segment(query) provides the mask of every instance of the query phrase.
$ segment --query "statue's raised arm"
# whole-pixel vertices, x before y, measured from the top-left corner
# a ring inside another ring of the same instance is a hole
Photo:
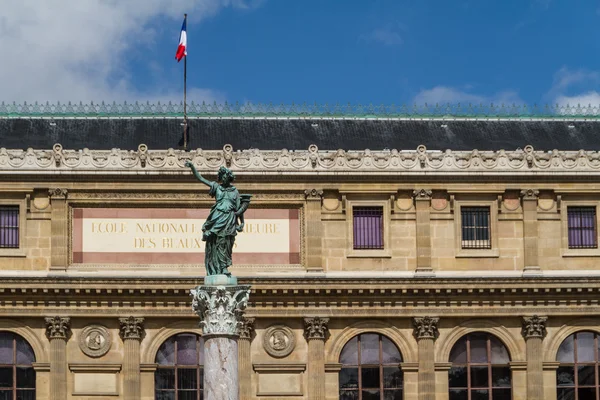
[[[197,170],[194,165],[191,161],[186,161],[185,166],[191,168],[193,175],[201,182],[208,186],[211,186],[211,182],[204,178]]]

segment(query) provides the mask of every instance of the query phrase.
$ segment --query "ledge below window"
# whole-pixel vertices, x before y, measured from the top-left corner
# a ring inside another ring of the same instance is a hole
[[[1,249],[0,250],[0,257],[16,257],[23,258],[27,256],[27,255],[24,249],[18,248],[3,248]]]
[[[459,249],[454,257],[459,258],[499,258],[499,249]]]
[[[564,257],[600,257],[600,249],[595,248],[593,249],[563,249],[561,255]]]
[[[391,258],[391,252],[389,249],[373,250],[357,250],[351,249],[353,250],[349,250],[346,257],[349,258]]]

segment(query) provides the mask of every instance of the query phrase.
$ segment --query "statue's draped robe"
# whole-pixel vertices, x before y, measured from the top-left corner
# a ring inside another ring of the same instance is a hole
[[[216,200],[202,228],[205,233],[211,233],[206,240],[205,263],[207,275],[225,274],[229,274],[227,269],[232,263],[232,250],[237,232],[236,230],[238,218],[235,214],[240,207],[240,198],[238,190],[234,186],[224,187],[215,182],[211,182],[209,194]]]

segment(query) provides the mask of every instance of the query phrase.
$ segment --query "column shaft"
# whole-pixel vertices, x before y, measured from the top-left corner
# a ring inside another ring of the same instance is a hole
[[[418,378],[419,400],[435,400],[435,373],[434,350],[434,342],[433,338],[423,338],[418,341],[419,369],[418,374]]]
[[[238,373],[238,355],[237,338],[224,336],[211,336],[205,337],[204,346],[204,398],[207,400],[235,400],[239,399]]]
[[[542,337],[532,337],[527,339],[526,343],[527,367],[527,400],[544,400],[544,395],[543,376],[542,341]]]
[[[306,243],[307,247],[306,256],[306,269],[313,272],[318,272],[323,270],[322,255],[322,243],[323,231],[321,219],[321,204],[323,192],[318,190],[305,190],[306,202],[305,214],[306,228]]]
[[[251,379],[252,364],[251,363],[251,350],[250,345],[251,343],[249,339],[240,338],[238,341],[238,354],[239,382],[240,400],[249,400],[252,398]]]
[[[140,400],[140,341],[137,339],[124,339],[124,348],[125,352],[123,362],[123,396],[125,400]]]
[[[62,270],[66,269],[68,253],[68,218],[67,213],[68,211],[66,201],[67,193],[67,189],[54,189],[49,191],[52,206],[51,217],[51,269],[57,269]]]
[[[523,211],[524,259],[524,272],[532,273],[536,273],[540,271],[540,268],[538,258],[538,231],[537,208],[537,202],[538,190],[525,190],[520,193],[523,197],[522,205]]]
[[[312,400],[325,400],[325,376],[324,341],[320,339],[312,339],[308,341],[308,366],[307,370],[308,376],[308,398]]]
[[[52,338],[50,341],[50,400],[65,400],[67,397],[67,372],[66,349],[66,340],[63,338]]]
[[[429,275],[433,273],[431,262],[431,245],[430,222],[430,204],[432,192],[429,190],[415,190],[413,194],[415,198],[416,220],[416,228],[417,262],[416,273]]]

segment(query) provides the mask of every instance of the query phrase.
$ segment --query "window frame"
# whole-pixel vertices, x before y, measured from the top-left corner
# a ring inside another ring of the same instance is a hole
[[[19,248],[0,248],[0,257],[26,257],[26,250],[24,244],[27,219],[26,210],[27,212],[27,198],[21,199],[0,199],[0,206],[17,206],[19,213]]]
[[[561,200],[561,221],[562,229],[561,227],[562,244],[561,255],[564,257],[600,257],[600,244],[598,227],[600,227],[600,215],[599,211],[600,201],[586,200],[581,201],[571,200]],[[568,232],[569,234],[568,225],[568,207],[596,207],[596,241],[599,247],[595,248],[569,248]]]
[[[12,336],[12,355],[13,359],[11,364],[0,364],[1,368],[12,368],[12,388],[4,387],[1,388],[2,391],[9,391],[12,393],[12,397],[15,398],[19,391],[33,392],[35,399],[37,396],[37,372],[34,366],[36,362],[35,353],[30,343],[23,337],[16,333],[8,331],[1,331],[0,335],[5,334]],[[33,373],[33,388],[19,388],[17,384],[17,368],[29,368]],[[31,364],[17,364],[17,353],[18,341],[21,341],[29,347],[33,356],[33,360]]]
[[[455,242],[455,258],[499,258],[498,237],[498,205],[497,200],[454,200],[454,207]],[[490,213],[490,224],[489,229],[491,248],[483,249],[462,248],[462,207],[489,207]]]
[[[370,258],[391,258],[391,240],[390,227],[391,213],[389,200],[346,200],[348,241],[347,244],[347,257],[352,258]],[[383,240],[383,249],[354,249],[354,207],[381,207],[383,212],[382,216],[383,230],[382,238]]]
[[[204,370],[204,364],[191,365],[177,364],[177,355],[178,351],[177,346],[177,337],[181,335],[186,335],[195,336],[196,342],[196,349],[198,357],[200,357],[203,350],[203,337],[197,333],[191,332],[180,332],[170,336],[161,343],[155,356],[155,361],[159,351],[166,342],[172,339],[174,340],[173,349],[174,364],[160,364],[156,361],[156,369],[153,375],[154,393],[154,397],[157,397],[157,392],[175,393],[175,399],[178,399],[178,392],[182,390],[188,392],[195,392],[197,396],[202,391],[202,398],[204,398],[204,386],[203,382]],[[183,369],[192,370],[196,370],[196,375],[198,387],[195,389],[178,389],[178,371]],[[172,370],[174,379],[174,389],[158,389],[156,386],[156,375],[161,370]]]
[[[586,330],[581,330],[571,334],[563,339],[559,346],[559,351],[564,342],[573,336],[573,362],[562,362],[557,360],[558,365],[556,375],[556,395],[558,399],[558,389],[573,389],[575,398],[576,400],[578,397],[578,388],[591,388],[595,389],[596,395],[596,399],[600,399],[600,356],[599,352],[600,338],[600,334],[594,331]],[[578,354],[577,348],[578,334],[589,333],[593,335],[594,361],[585,361],[579,362],[577,358]],[[593,386],[580,384],[578,377],[578,367],[584,367],[587,366],[594,366],[594,379],[595,383]],[[558,386],[558,375],[560,367],[573,367],[573,386],[568,385]]]

